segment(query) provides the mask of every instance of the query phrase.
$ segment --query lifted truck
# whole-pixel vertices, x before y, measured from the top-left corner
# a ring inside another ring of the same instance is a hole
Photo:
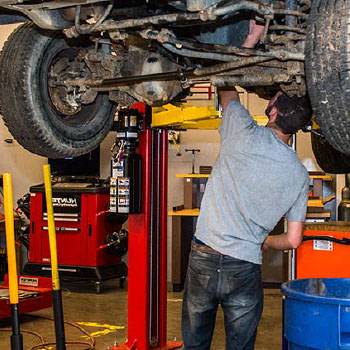
[[[30,0],[0,0],[0,24],[23,22],[6,42],[0,57],[0,108],[7,127],[18,142],[29,151],[52,158],[79,156],[97,147],[111,128],[116,107],[130,106],[134,101],[143,101],[154,106],[185,97],[191,85],[208,80],[218,86],[240,85],[267,98],[280,89],[289,95],[310,96],[318,127],[312,134],[313,149],[318,162],[325,171],[336,173],[350,172],[350,110],[347,105],[350,95],[350,53],[348,49],[350,40],[350,2],[346,0],[223,0],[126,0],[115,1],[95,0],[36,1]],[[254,49],[240,48],[248,32],[251,18],[264,25],[265,31],[258,46]]]

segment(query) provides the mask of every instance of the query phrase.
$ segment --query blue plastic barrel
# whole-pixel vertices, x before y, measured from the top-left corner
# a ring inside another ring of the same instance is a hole
[[[284,302],[284,333],[285,341],[288,350],[323,350],[350,349],[350,279],[327,278],[325,279],[311,279],[293,280],[282,285],[282,292],[285,297]]]

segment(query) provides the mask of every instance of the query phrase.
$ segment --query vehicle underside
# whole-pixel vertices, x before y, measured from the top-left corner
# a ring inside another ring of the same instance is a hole
[[[214,0],[142,1],[107,1],[91,0],[47,1],[0,0],[0,24],[27,20],[9,39],[0,58],[0,89],[6,88],[6,94],[0,92],[0,104],[5,121],[17,140],[26,148],[36,153],[51,157],[76,156],[95,148],[109,130],[116,107],[126,107],[139,100],[154,105],[184,98],[193,84],[209,81],[218,87],[238,85],[268,98],[279,89],[290,95],[302,96],[309,94],[316,116],[317,130],[314,134],[318,142],[325,142],[335,152],[346,159],[346,166],[336,171],[350,170],[350,119],[345,106],[348,87],[347,53],[341,54],[347,47],[348,28],[344,26],[348,19],[349,5],[345,0],[222,1]],[[8,117],[11,88],[17,101],[21,96],[31,113],[26,122],[39,128],[40,141],[36,142],[33,136],[17,130],[19,123],[25,128],[25,120],[13,122]],[[249,30],[249,23],[252,19],[266,27],[260,41],[254,49],[240,48]],[[12,64],[10,71],[24,66],[26,71],[11,77],[5,66]],[[19,88],[17,83],[10,81],[26,78],[26,82]],[[334,35],[334,28],[340,28],[344,33]],[[49,121],[43,125],[44,115],[49,115]],[[344,103],[334,112],[332,107]],[[23,91],[30,86],[30,93]],[[37,115],[38,104],[41,116]],[[341,97],[334,96],[337,91]]]
[[[237,1],[226,2],[214,0],[188,0],[165,3],[160,1],[148,3],[141,1],[124,1],[126,7],[103,1],[48,1],[35,5],[29,0],[16,5],[16,1],[0,1],[6,8],[20,11],[35,23],[38,27],[54,31],[61,31],[69,40],[88,36],[93,46],[81,48],[75,55],[75,59],[68,62],[66,57],[60,57],[53,66],[49,79],[55,105],[61,105],[63,113],[73,113],[82,104],[90,104],[99,91],[112,91],[109,97],[119,103],[120,94],[112,93],[117,90],[148,103],[163,103],[174,98],[189,86],[198,82],[211,80],[217,86],[234,84],[246,87],[261,86],[280,86],[288,94],[306,95],[304,71],[304,48],[306,32],[306,20],[310,7],[310,0],[303,0],[301,5],[295,0],[275,2],[272,7],[269,2]],[[255,18],[267,27],[258,49],[239,49],[248,31],[250,18]]]

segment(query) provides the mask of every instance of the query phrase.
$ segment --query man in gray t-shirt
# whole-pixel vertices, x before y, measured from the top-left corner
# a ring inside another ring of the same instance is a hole
[[[221,92],[221,104],[224,110],[222,125],[220,129],[221,141],[221,149],[206,188],[190,256],[184,296],[182,325],[185,350],[194,349],[205,350],[210,348],[218,304],[222,306],[225,318],[226,350],[252,350],[254,346],[257,326],[261,317],[263,296],[260,267],[262,256],[262,249],[272,248],[282,250],[296,248],[302,243],[303,223],[305,219],[309,181],[308,173],[289,144],[291,136],[309,122],[311,115],[311,109],[306,98],[289,97],[279,92],[270,102],[267,111],[269,121],[266,127],[261,127],[256,124],[247,111],[239,102],[238,95],[235,90]],[[267,236],[284,215],[289,223],[287,233],[275,236]]]
[[[278,132],[275,128],[258,126],[245,109],[238,101],[231,101],[225,112],[220,130],[221,138],[221,150],[206,188],[196,231],[196,238],[225,255],[257,264],[261,264],[261,246],[269,232],[271,232],[281,218],[285,215],[289,222],[297,226],[300,233],[305,216],[307,194],[309,187],[309,178],[306,170],[291,147],[278,136]]]

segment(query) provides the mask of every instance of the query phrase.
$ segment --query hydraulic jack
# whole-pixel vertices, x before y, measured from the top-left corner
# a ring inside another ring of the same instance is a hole
[[[142,128],[139,134],[138,146],[136,151],[141,160],[141,204],[139,213],[129,214],[128,227],[129,231],[128,276],[128,341],[122,345],[114,346],[112,350],[143,350],[156,349],[160,350],[175,349],[182,347],[182,342],[167,342],[167,236],[167,181],[168,159],[168,137],[166,130],[151,128],[151,109],[142,104],[137,104],[132,107],[138,110],[143,119]]]

